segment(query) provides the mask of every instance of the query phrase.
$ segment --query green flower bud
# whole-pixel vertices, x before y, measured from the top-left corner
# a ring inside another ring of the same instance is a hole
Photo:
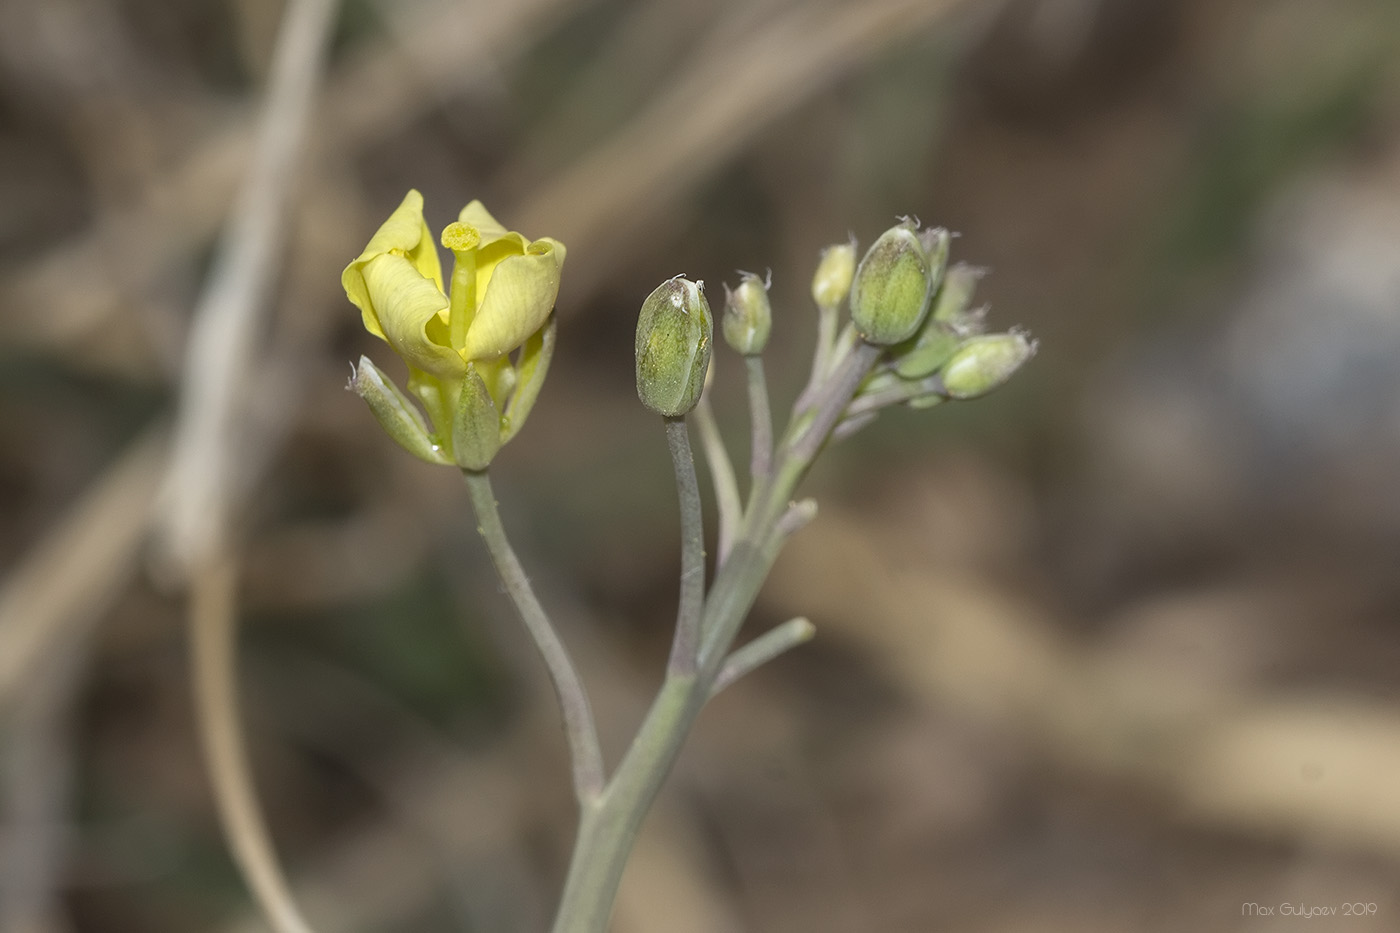
[[[978,281],[985,275],[985,269],[961,262],[953,264],[947,271],[934,300],[930,316],[935,320],[951,324],[961,324],[965,317]]]
[[[698,403],[710,361],[713,326],[710,309],[702,291],[702,285],[677,276],[663,283],[648,296],[641,307],[636,336],[636,376],[639,399],[651,410],[669,417],[683,416]]]
[[[840,305],[850,292],[856,264],[856,245],[853,239],[847,243],[830,246],[823,250],[812,283],[812,296],[818,306],[834,308]]]
[[[477,372],[475,364],[468,363],[452,426],[453,451],[455,462],[464,469],[478,471],[486,469],[502,445],[502,427],[499,412],[485,382]]]
[[[929,318],[917,336],[908,341],[897,350],[895,357],[895,372],[903,379],[921,379],[931,375],[951,359],[962,343],[962,339],[949,324]]]
[[[736,352],[748,356],[761,354],[770,336],[772,312],[767,293],[769,284],[752,273],[741,273],[741,282],[731,291],[726,284],[726,309],[722,321],[722,329],[725,340]]]
[[[917,336],[895,349],[896,372],[905,379],[921,379],[931,375],[951,359],[967,337],[981,332],[984,309],[971,312],[967,310],[977,282],[986,271],[961,262],[955,264],[940,276],[941,280],[931,303],[931,310]],[[932,243],[936,256],[940,253],[946,262],[948,236],[945,230],[928,230],[920,236],[925,245]]]
[[[446,464],[450,462],[440,446],[433,440],[426,421],[416,406],[398,386],[366,357],[362,355],[358,367],[353,372],[349,387],[364,399],[386,433],[408,452],[429,463]]]
[[[931,292],[931,270],[929,261],[912,221],[905,221],[882,234],[863,258],[855,274],[850,299],[851,317],[857,331],[868,343],[887,346],[906,340],[917,332],[928,311]]]
[[[936,294],[940,287],[948,264],[952,235],[945,227],[927,228],[919,233],[919,239],[930,268],[929,282],[930,294]]]
[[[1013,331],[1009,333],[975,336],[967,340],[942,369],[941,378],[947,397],[964,400],[979,397],[1004,384],[1035,352],[1036,344],[1020,331]]]

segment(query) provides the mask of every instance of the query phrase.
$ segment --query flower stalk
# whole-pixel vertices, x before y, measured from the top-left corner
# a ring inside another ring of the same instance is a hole
[[[535,594],[526,574],[506,535],[489,477],[485,471],[464,470],[463,474],[471,503],[478,520],[478,529],[505,589],[545,663],[558,697],[570,748],[575,796],[585,810],[597,800],[603,788],[604,770],[596,726],[588,697],[573,661]]]

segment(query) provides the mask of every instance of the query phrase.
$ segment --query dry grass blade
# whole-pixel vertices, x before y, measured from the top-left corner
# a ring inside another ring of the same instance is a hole
[[[193,571],[191,603],[191,655],[200,732],[221,818],[237,863],[277,933],[312,933],[294,901],[279,865],[260,808],[247,761],[237,707],[236,665],[237,571],[230,559],[216,557]]]
[[[263,114],[253,166],[230,219],[216,264],[201,299],[191,333],[170,471],[163,494],[162,541],[169,559],[186,570],[210,559],[221,547],[241,432],[242,403],[250,380],[256,378],[255,342],[266,310],[269,288],[281,265],[287,208],[339,0],[302,0],[288,8],[274,61],[266,110]]]

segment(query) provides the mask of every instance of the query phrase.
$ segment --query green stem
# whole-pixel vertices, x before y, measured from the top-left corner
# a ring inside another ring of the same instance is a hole
[[[812,370],[813,379],[810,385],[815,386],[826,376],[834,348],[838,318],[838,305],[818,305],[818,330]]]
[[[832,430],[843,415],[860,384],[881,354],[883,348],[858,340],[838,363],[830,378],[817,392],[810,406],[812,420],[794,441],[792,450],[794,457],[808,464],[816,455]]]
[[[671,675],[666,679],[638,733],[604,794],[583,809],[571,864],[552,933],[606,933],[625,866],[645,816],[667,776],[708,693],[694,675]]]
[[[698,660],[699,631],[704,598],[705,564],[702,506],[685,417],[665,419],[667,438],[677,484],[681,518],[681,572],[677,619],[668,670],[677,674],[693,674]]]
[[[714,487],[718,517],[717,550],[717,565],[722,565],[727,558],[742,518],[742,509],[734,469],[717,425],[707,388],[693,413],[700,432],[702,447]]]
[[[702,653],[700,669],[693,673],[669,673],[629,749],[602,795],[584,806],[571,863],[552,933],[606,933],[624,868],[645,817],[673,765],[706,699],[710,696],[720,667]],[[747,614],[776,555],[776,550],[758,550],[749,540],[741,539],[717,577],[705,605],[702,627],[708,645],[711,632],[726,631],[732,634]]]
[[[670,671],[634,740],[603,793],[583,804],[578,835],[552,933],[606,933],[626,863],[646,814],[674,764],[688,734],[722,672],[731,645],[786,539],[778,530],[794,490],[881,350],[861,342],[820,385],[811,403],[795,412],[769,473],[756,482],[733,549],[718,569],[701,615],[698,666],[692,671]]]
[[[711,689],[712,697],[742,677],[787,651],[810,640],[816,632],[812,624],[805,616],[791,619],[772,629],[730,654],[725,660]]]
[[[751,475],[756,483],[769,474],[772,464],[773,427],[767,383],[762,358],[757,355],[745,356],[752,428],[751,457]]]
[[[487,472],[463,470],[463,474],[471,502],[478,519],[478,530],[485,542],[496,570],[545,663],[559,699],[571,754],[575,793],[585,812],[603,791],[604,775],[600,746],[589,700],[573,662],[538,599],[505,533]]]

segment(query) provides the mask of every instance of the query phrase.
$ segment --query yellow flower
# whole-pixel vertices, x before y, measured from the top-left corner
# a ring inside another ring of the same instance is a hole
[[[519,347],[545,324],[555,304],[566,250],[560,242],[548,237],[531,242],[520,233],[506,230],[479,201],[472,201],[443,233],[443,242],[455,255],[450,300],[444,293],[439,256],[422,212],[422,195],[413,189],[372,238],[362,253],[346,267],[341,281],[351,302],[360,309],[366,329],[388,342],[411,366],[442,378],[461,377],[467,362],[495,359]]]
[[[476,451],[484,449],[479,439],[493,431],[482,419],[498,418],[501,445],[517,432],[538,394],[553,349],[553,313],[566,248],[552,237],[531,241],[519,233],[505,229],[479,201],[472,201],[444,231],[440,242],[453,252],[454,263],[446,294],[437,249],[423,215],[423,197],[413,189],[341,275],[348,299],[360,309],[366,330],[386,341],[410,367],[409,387],[425,405],[432,420],[432,442],[451,455],[454,436],[477,438]],[[489,394],[490,406],[483,408],[479,391],[467,392],[474,404],[462,405],[464,383],[475,387],[480,381]],[[413,419],[397,418],[390,433],[404,445],[399,435]],[[479,456],[468,456],[471,469],[481,469]],[[474,422],[469,429],[458,423],[469,416]],[[422,450],[421,439],[415,439],[409,449]]]

